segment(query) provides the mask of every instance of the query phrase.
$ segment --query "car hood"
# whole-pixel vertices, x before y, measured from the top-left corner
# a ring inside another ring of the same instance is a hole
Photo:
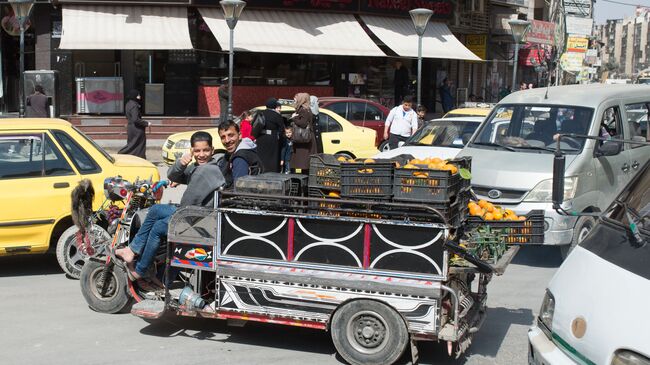
[[[465,147],[457,156],[472,156],[471,168],[472,176],[472,185],[512,189],[517,190],[530,190],[542,180],[553,178],[553,161],[554,155],[550,153],[535,153],[506,151]],[[574,161],[577,155],[566,155],[566,168]]]
[[[396,149],[382,152],[374,156],[376,158],[391,158],[403,154],[409,154],[418,159],[422,159],[436,157],[443,159],[450,159],[456,157],[461,150],[458,148],[440,147],[420,146],[404,146]]]
[[[114,159],[114,165],[120,167],[150,167],[155,168],[155,165],[148,161],[139,157],[123,154],[110,154]]]

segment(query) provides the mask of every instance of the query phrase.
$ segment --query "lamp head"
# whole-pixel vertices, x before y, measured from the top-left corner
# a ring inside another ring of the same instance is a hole
[[[34,0],[9,0],[9,2],[17,19],[21,22],[26,21],[29,16],[34,4]]]
[[[225,19],[230,29],[234,29],[237,22],[240,17],[243,10],[246,5],[246,2],[241,0],[222,0],[219,2],[222,7],[224,14]]]
[[[513,37],[516,43],[520,43],[529,29],[531,23],[527,20],[513,19],[508,21],[509,25],[510,25]]]
[[[418,9],[413,9],[409,11],[409,13],[413,22],[416,32],[419,37],[423,35],[430,19],[433,14],[433,10],[422,8],[416,8]]]

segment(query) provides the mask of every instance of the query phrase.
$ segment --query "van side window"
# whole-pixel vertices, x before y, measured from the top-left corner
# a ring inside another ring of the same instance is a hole
[[[606,109],[603,115],[601,123],[601,136],[610,136],[617,139],[623,139],[623,133],[620,113],[618,107],[614,106]]]
[[[641,141],[650,141],[650,137],[648,129],[648,120],[649,116],[650,102],[645,103],[631,104],[625,105],[626,116],[626,120],[629,132],[629,139]],[[630,145],[634,148],[642,147],[644,145]]]

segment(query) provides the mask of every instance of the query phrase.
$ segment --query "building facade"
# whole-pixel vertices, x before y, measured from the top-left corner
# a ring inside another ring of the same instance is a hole
[[[598,36],[604,44],[602,55],[604,67],[604,71],[608,71],[610,78],[635,78],[642,71],[650,67],[650,8],[637,8],[634,16],[622,19],[609,19],[599,30]]]

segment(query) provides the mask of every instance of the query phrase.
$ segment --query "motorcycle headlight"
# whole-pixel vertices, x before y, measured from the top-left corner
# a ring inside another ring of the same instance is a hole
[[[539,183],[528,193],[524,199],[524,201],[531,202],[552,202],[552,179],[546,179],[548,180],[543,180]],[[564,180],[564,194],[563,201],[572,200],[575,196],[578,184],[578,176],[566,177]]]
[[[618,350],[615,354],[612,360],[611,365],[650,365],[650,359],[644,356],[634,352],[627,350]]]
[[[538,317],[540,322],[545,326],[548,331],[552,331],[552,325],[554,313],[555,302],[554,297],[551,292],[547,289],[542,303]]]
[[[190,140],[183,139],[181,140],[180,140],[174,144],[174,148],[179,149],[189,149],[191,145],[190,144]]]

